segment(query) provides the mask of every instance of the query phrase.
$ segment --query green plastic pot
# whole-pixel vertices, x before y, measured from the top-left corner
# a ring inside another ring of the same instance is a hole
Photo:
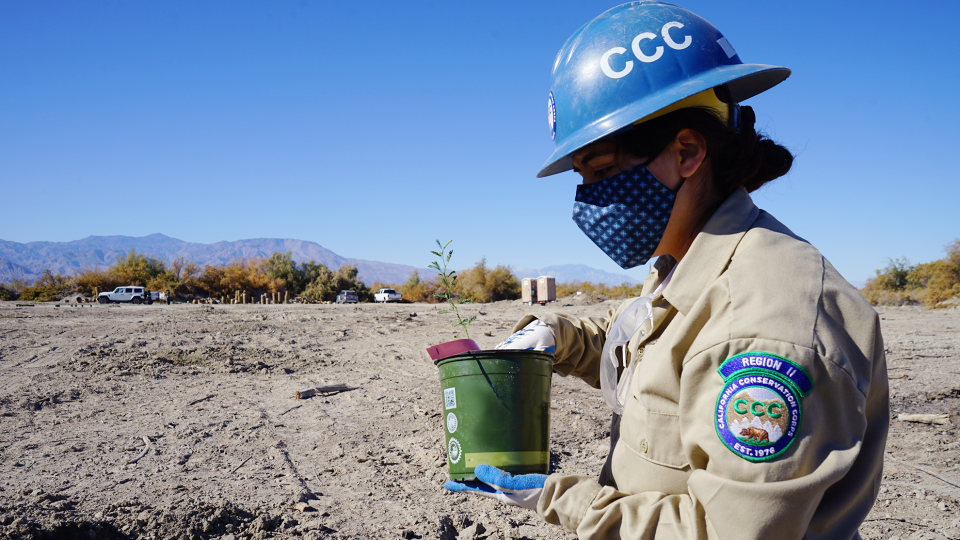
[[[493,465],[514,474],[549,473],[550,396],[553,356],[543,352],[519,350],[468,351],[443,359],[437,363],[441,381],[441,417],[446,438],[449,477],[453,480],[475,480],[474,469],[479,464]]]

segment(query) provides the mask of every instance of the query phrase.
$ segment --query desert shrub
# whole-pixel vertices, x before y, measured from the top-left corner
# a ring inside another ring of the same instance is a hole
[[[616,286],[609,286],[604,283],[595,284],[591,282],[575,281],[570,281],[556,285],[556,294],[558,298],[575,295],[578,291],[585,295],[602,296],[612,299],[625,299],[641,295],[643,285],[639,283],[634,286],[626,282]]]
[[[308,284],[302,295],[315,302],[328,301],[333,301],[339,291],[334,289],[334,273],[325,267],[322,267],[315,278]]]
[[[485,256],[473,267],[460,272],[454,288],[464,297],[476,302],[487,302],[520,298],[521,292],[521,284],[508,266],[499,265],[493,269],[487,268]]]
[[[890,259],[888,265],[882,270],[876,271],[876,276],[872,281],[873,287],[890,291],[901,291],[907,288],[910,283],[907,279],[914,267],[909,265],[909,261],[904,257],[899,259]]]
[[[860,291],[872,306],[894,306],[915,305],[923,302],[919,297],[916,290],[907,290],[893,291],[880,288],[870,288],[869,285]]]
[[[30,287],[33,283],[32,281],[22,278],[16,278],[4,284],[3,286],[12,293],[14,297],[18,297],[26,288]]]
[[[93,269],[86,269],[75,275],[73,279],[74,286],[77,291],[88,295],[92,295],[96,291],[100,292],[109,291],[125,284],[114,277],[109,268],[105,271],[98,268]]]
[[[309,283],[302,295],[314,301],[334,301],[340,290],[353,290],[357,293],[359,301],[368,302],[373,300],[373,293],[357,277],[358,271],[356,266],[346,265],[341,266],[336,272],[332,272],[322,264],[315,264],[315,276]]]
[[[126,256],[119,256],[115,264],[109,269],[108,273],[116,282],[115,286],[126,285],[136,285],[145,286],[158,276],[165,272],[166,268],[164,262],[160,260],[141,253],[137,253],[135,249],[131,249]]]
[[[6,288],[5,286],[0,286],[0,301],[7,301],[14,300],[14,293]]]
[[[357,278],[358,270],[355,265],[342,265],[336,272],[333,277],[334,290],[337,292],[341,290],[355,290],[361,302],[369,302],[373,300],[373,293]]]
[[[413,302],[439,303],[439,299],[433,295],[439,291],[439,281],[436,277],[434,280],[421,280],[418,270],[414,270],[405,282],[395,289],[402,294],[404,299]]]
[[[861,292],[872,305],[900,305],[921,303],[928,307],[937,307],[940,303],[960,296],[960,238],[945,247],[947,255],[944,259],[912,266],[904,259],[891,259],[886,267],[876,271],[875,277],[867,282]]]
[[[374,293],[384,288],[388,288],[396,290],[399,292],[399,286],[395,284],[387,283],[376,280],[368,287],[370,291]]]
[[[31,286],[24,289],[20,295],[19,299],[26,301],[52,301],[62,298],[64,291],[72,285],[72,278],[58,274],[54,275],[49,269],[45,269],[37,280]]]
[[[323,264],[312,261],[298,264],[292,258],[291,251],[283,253],[273,253],[266,262],[265,271],[269,277],[281,280],[281,290],[285,290],[294,295],[301,295],[308,286],[321,276],[327,276],[327,268]]]
[[[180,282],[175,277],[175,273],[169,269],[148,282],[146,286],[148,290],[155,291],[175,291],[180,287]]]
[[[921,301],[928,307],[935,307],[941,302],[955,298],[960,297],[960,240],[956,240],[953,244],[946,246],[948,256],[943,259],[929,263],[921,264],[914,268],[910,275],[911,284],[919,289],[918,295]]]
[[[196,281],[194,293],[202,293],[215,297],[224,296],[232,299],[235,292],[246,293],[250,297],[265,293],[273,293],[279,291],[283,283],[282,279],[270,277],[266,271],[268,260],[260,258],[234,260],[224,266],[205,266],[196,278],[184,277],[181,284],[189,290],[191,282]],[[185,266],[184,271],[185,277],[190,269]]]
[[[274,252],[266,262],[265,267],[265,271],[268,277],[281,281],[281,287],[286,290],[295,295],[299,294],[305,289],[309,282],[305,280],[304,274],[297,264],[292,258],[292,252],[288,251],[284,253]]]

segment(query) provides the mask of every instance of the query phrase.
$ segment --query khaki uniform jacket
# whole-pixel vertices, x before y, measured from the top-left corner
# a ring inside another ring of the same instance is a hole
[[[536,509],[549,523],[562,525],[582,538],[733,539],[771,538],[858,539],[858,528],[875,502],[882,474],[882,461],[889,421],[887,373],[878,316],[856,289],[846,282],[818,251],[754,204],[745,189],[731,194],[700,232],[661,295],[653,299],[653,316],[618,353],[638,362],[619,426],[614,422],[612,450],[601,476],[606,486],[591,477],[550,475]],[[813,384],[809,394],[799,399],[802,415],[791,445],[774,458],[748,461],[721,440],[716,411],[726,382],[717,370],[727,358],[751,351],[781,356],[804,368]],[[550,326],[557,341],[555,372],[579,377],[598,388],[600,355],[607,329],[632,300],[628,300],[602,318],[578,318],[561,314],[528,315],[516,325],[518,330],[537,317]],[[673,258],[663,257],[645,282],[643,294],[650,294],[673,266]]]

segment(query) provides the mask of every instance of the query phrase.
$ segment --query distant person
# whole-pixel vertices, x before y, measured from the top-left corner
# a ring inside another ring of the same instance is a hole
[[[754,130],[754,113],[738,103],[781,83],[791,73],[787,68],[742,63],[730,42],[707,21],[676,5],[640,1],[613,8],[583,26],[567,41],[554,61],[548,115],[556,149],[537,176],[544,177],[572,169],[581,176],[572,215],[579,228],[623,269],[634,268],[659,255],[640,296],[594,318],[541,312],[523,317],[500,348],[547,350],[555,346],[555,372],[574,375],[599,389],[612,412],[610,452],[597,478],[562,474],[510,476],[491,466],[477,466],[477,482],[447,482],[447,490],[473,492],[536,510],[546,521],[566,527],[580,538],[855,539],[878,494],[889,421],[888,386],[883,343],[877,313],[815,248],[754,204],[750,193],[791,170],[791,152]]]
[[[172,292],[170,289],[166,289],[168,290],[165,292],[166,301],[166,305],[170,305],[171,301]]]

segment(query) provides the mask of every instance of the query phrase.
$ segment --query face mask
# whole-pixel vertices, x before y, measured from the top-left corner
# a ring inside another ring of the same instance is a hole
[[[629,269],[646,263],[659,245],[671,214],[676,194],[657,180],[644,165],[639,165],[599,182],[578,185],[572,217],[579,227],[598,247],[624,269]]]

